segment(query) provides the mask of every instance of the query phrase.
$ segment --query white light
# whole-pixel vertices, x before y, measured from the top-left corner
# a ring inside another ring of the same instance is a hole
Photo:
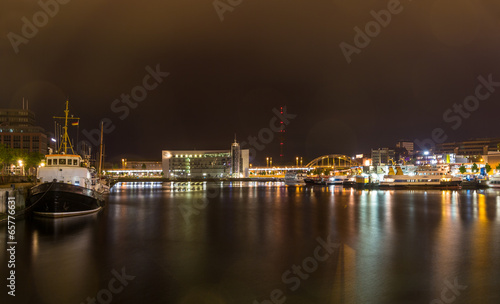
[[[429,155],[429,151],[424,151],[424,155]]]
[[[51,139],[52,142],[56,142],[56,139],[52,138]]]

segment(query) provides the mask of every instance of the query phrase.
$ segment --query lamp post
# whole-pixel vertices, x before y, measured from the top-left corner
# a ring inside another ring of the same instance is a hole
[[[266,157],[266,167],[269,167],[269,157]]]
[[[18,162],[20,169],[20,175],[24,175],[23,172],[24,174],[23,169],[23,162],[22,160],[18,160]]]
[[[296,167],[298,167],[299,159],[299,157],[296,157]]]

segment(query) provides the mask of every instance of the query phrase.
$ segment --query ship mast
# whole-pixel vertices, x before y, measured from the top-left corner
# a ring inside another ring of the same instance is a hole
[[[67,100],[66,102],[65,117],[52,117],[55,119],[64,119],[65,123],[63,128],[64,132],[63,139],[62,143],[60,145],[57,154],[62,153],[67,154],[68,147],[70,148],[73,154],[75,154],[72,144],[67,131],[68,129],[68,120],[77,120],[77,122],[80,118],[73,117],[73,116],[69,117],[69,101]]]

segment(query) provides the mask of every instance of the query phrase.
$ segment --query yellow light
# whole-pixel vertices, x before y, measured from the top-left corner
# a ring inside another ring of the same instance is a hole
[[[23,164],[23,161],[22,160],[18,160],[19,167],[20,166],[24,165]]]

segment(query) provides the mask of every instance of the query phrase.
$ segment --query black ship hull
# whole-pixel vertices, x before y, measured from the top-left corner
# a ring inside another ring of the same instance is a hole
[[[460,181],[452,181],[448,182],[441,182],[438,184],[416,184],[394,185],[383,185],[385,184],[379,185],[380,190],[381,189],[428,189],[449,190],[457,190],[461,189],[462,182]]]
[[[27,207],[34,215],[49,217],[62,217],[83,215],[99,211],[104,205],[104,198],[102,194],[90,189],[70,184],[55,182],[45,183],[35,186],[30,190],[30,194],[27,200]]]

